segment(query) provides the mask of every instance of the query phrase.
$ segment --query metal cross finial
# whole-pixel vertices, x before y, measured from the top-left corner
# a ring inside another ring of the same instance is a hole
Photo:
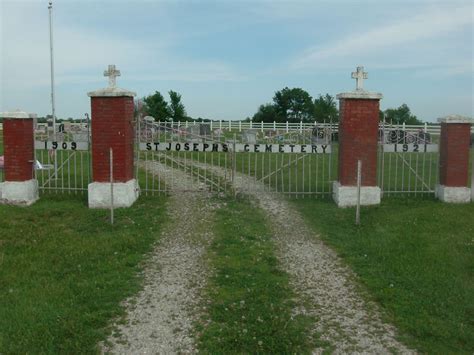
[[[364,79],[368,79],[368,73],[363,71],[364,69],[364,67],[362,66],[358,66],[356,72],[352,72],[352,78],[355,79],[356,79],[356,90],[363,90],[363,81]]]
[[[116,70],[115,65],[108,65],[108,70],[104,71],[104,76],[110,77],[109,78],[109,87],[116,87],[116,77],[121,75],[119,70]]]

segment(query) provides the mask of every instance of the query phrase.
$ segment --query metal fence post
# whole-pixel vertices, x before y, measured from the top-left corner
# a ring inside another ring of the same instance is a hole
[[[110,150],[110,191],[111,195],[110,214],[110,221],[113,226],[114,223],[114,208],[113,181],[113,151],[111,147]]]
[[[361,160],[358,160],[357,165],[357,197],[356,216],[356,225],[360,225],[360,209],[361,189],[361,170],[362,164]]]

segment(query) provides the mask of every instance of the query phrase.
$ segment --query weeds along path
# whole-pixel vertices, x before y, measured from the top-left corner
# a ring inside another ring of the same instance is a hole
[[[195,321],[201,317],[198,310],[201,302],[200,296],[202,288],[205,287],[209,272],[204,257],[207,249],[212,240],[211,232],[206,224],[210,223],[215,207],[205,191],[174,193],[172,191],[191,186],[191,177],[177,169],[173,169],[156,162],[149,162],[145,167],[148,171],[160,173],[171,193],[167,209],[169,216],[169,221],[163,230],[159,243],[155,248],[144,267],[144,288],[137,296],[126,301],[127,316],[125,324],[116,325],[115,334],[108,339],[109,346],[103,346],[103,351],[120,354],[190,353],[197,351],[192,334]]]
[[[356,286],[356,276],[348,267],[343,265],[336,253],[326,246],[307,226],[300,214],[290,204],[285,198],[268,190],[263,184],[246,175],[237,173],[234,179],[234,188],[254,197],[259,207],[264,210],[269,220],[278,250],[278,258],[282,268],[290,275],[290,284],[299,296],[299,308],[294,310],[295,314],[308,314],[314,317],[316,321],[313,331],[318,334],[320,339],[328,343],[328,347],[315,349],[313,353],[320,353],[326,349],[336,353],[378,353],[396,352],[409,353],[413,352],[395,339],[396,333],[395,328],[383,322],[376,305],[365,300]],[[208,169],[219,175],[219,167],[205,165],[201,163],[195,163],[200,167]]]

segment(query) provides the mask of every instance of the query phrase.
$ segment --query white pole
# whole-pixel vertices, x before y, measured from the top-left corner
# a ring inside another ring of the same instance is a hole
[[[54,71],[54,63],[53,46],[53,42],[52,19],[52,1],[49,1],[49,7],[48,5],[49,13],[49,21],[50,43],[50,63],[51,85],[51,96],[52,112],[53,126],[54,138],[56,141],[56,126],[55,103],[55,98]]]
[[[53,42],[52,19],[52,1],[49,1],[48,9],[49,13],[49,23],[50,45],[50,64],[51,86],[51,100],[52,110],[53,132],[53,140],[57,142],[56,127],[55,101],[55,95],[54,72],[54,61]],[[57,179],[57,160],[55,155],[54,157],[54,168],[55,176]]]
[[[359,225],[360,223],[360,209],[361,189],[361,172],[362,164],[361,160],[358,160],[357,165],[357,197],[356,216],[356,225]]]
[[[110,214],[110,219],[112,226],[114,223],[114,207],[113,180],[113,151],[111,147],[110,150],[110,191],[111,195]]]
[[[243,131],[242,130],[242,123],[243,122],[239,121],[239,132]]]

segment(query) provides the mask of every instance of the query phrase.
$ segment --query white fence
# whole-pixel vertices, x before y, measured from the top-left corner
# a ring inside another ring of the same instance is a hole
[[[291,122],[278,122],[268,123],[247,121],[227,120],[228,121],[221,120],[219,121],[209,121],[205,122],[187,121],[183,122],[179,121],[166,123],[174,128],[187,127],[201,123],[208,124],[211,130],[215,129],[228,130],[236,130],[240,131],[249,129],[262,131],[269,130],[285,130],[286,132],[293,131],[302,131],[316,126],[329,128],[331,125],[330,123],[305,123],[301,122],[297,123]],[[426,123],[422,125],[393,125],[392,128],[413,131],[418,131],[422,130],[427,133],[439,135],[441,127],[440,124],[430,124]],[[77,126],[82,128],[85,124],[77,123],[71,123],[71,126]],[[332,124],[332,130],[337,131],[338,124]],[[471,128],[471,133],[474,133],[474,124]],[[3,129],[2,123],[0,123],[0,130]],[[46,124],[38,124],[42,126],[46,126]]]
[[[287,132],[294,131],[302,131],[316,126],[321,127],[330,128],[334,131],[338,131],[338,123],[305,123],[301,122],[297,123],[291,122],[274,122],[270,123],[246,121],[227,120],[229,121],[220,120],[222,121],[214,121],[198,122],[194,121],[190,122],[173,121],[166,123],[166,125],[177,129],[182,127],[184,128],[201,123],[209,125],[211,130],[217,129],[226,130],[235,130],[239,131],[246,130],[258,130],[262,132],[269,130],[283,130]],[[441,130],[440,124],[430,124],[426,123],[421,125],[392,125],[390,128],[411,131],[423,131],[430,134],[439,135]],[[474,133],[474,124],[471,128],[471,133]]]

